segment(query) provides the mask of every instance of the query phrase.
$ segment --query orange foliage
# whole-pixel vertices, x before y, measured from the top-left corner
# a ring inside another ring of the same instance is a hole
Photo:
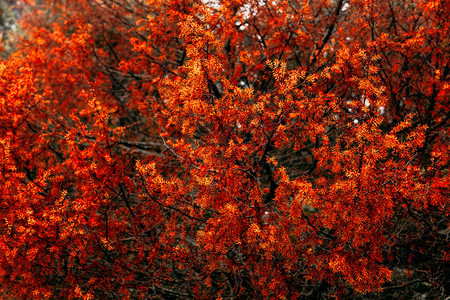
[[[436,298],[450,293],[449,222],[450,7],[446,1],[402,0],[398,1],[338,0],[334,1],[180,0],[99,0],[55,1],[28,1],[22,22],[26,35],[9,58],[0,63],[0,286],[6,298],[86,298],[288,298],[349,297],[362,293],[399,298],[398,287],[403,286],[403,297],[425,292]]]

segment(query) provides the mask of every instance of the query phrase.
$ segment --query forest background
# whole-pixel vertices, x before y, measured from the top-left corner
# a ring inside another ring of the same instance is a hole
[[[449,190],[450,2],[443,0],[273,0],[39,0],[0,1],[1,60],[0,67],[0,290],[3,299],[174,299],[325,298],[358,299],[445,299],[450,295]]]

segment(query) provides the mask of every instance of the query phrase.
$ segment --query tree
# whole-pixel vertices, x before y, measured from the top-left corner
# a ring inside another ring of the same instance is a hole
[[[29,1],[22,23],[26,36],[0,67],[0,225],[0,284],[6,297],[17,298],[261,298],[385,298],[441,297],[450,294],[449,199],[449,133],[450,11],[446,1],[401,0],[397,1],[272,1],[236,0],[199,1],[82,0],[76,1]]]

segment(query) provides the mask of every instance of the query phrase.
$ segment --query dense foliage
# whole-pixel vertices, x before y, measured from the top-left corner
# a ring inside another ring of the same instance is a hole
[[[435,299],[450,295],[449,109],[450,105],[450,4],[444,0],[273,0],[66,0],[26,1],[28,12],[21,17],[25,39],[15,46],[17,50],[0,64],[0,285],[4,298],[95,299],[270,298],[426,298]]]

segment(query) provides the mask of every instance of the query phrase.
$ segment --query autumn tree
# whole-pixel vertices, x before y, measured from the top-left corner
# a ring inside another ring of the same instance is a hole
[[[10,56],[0,63],[0,286],[5,298],[93,299],[150,298],[162,299],[213,298],[386,298],[442,297],[450,295],[449,193],[450,5],[444,0],[355,1],[258,0],[127,0],[28,1],[20,25],[26,33]]]

